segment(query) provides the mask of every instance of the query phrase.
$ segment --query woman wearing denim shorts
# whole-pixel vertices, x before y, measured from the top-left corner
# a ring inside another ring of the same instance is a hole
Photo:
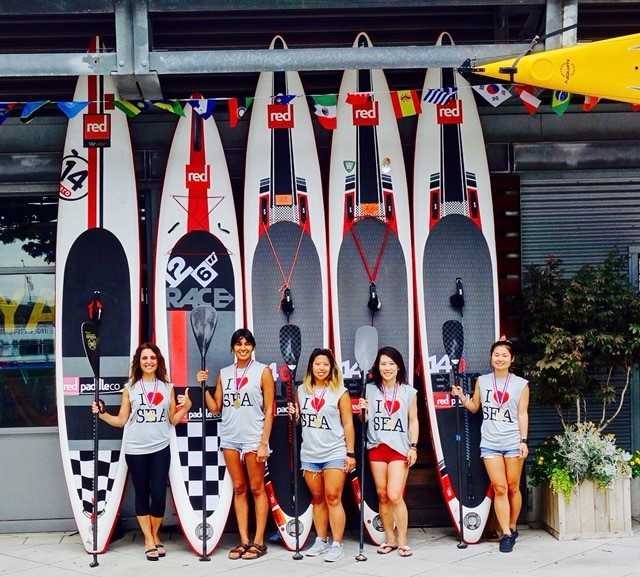
[[[275,386],[270,368],[252,358],[256,343],[253,334],[246,328],[235,330],[231,338],[231,347],[236,362],[220,370],[213,397],[207,390],[205,397],[208,409],[213,413],[222,413],[218,431],[226,467],[230,474],[234,490],[234,508],[241,542],[229,551],[229,559],[255,559],[267,553],[264,537],[269,507],[264,485],[265,463],[269,455],[269,439],[272,427]],[[255,507],[256,527],[254,540],[249,540],[248,519],[248,488],[253,495]],[[199,382],[207,381],[208,371],[200,371],[196,377]]]
[[[521,509],[522,499],[519,487],[523,465],[528,453],[527,439],[529,391],[528,382],[524,379],[513,374],[509,370],[514,361],[513,347],[509,341],[502,340],[493,344],[490,350],[490,359],[493,372],[478,377],[472,398],[467,397],[459,386],[452,387],[452,394],[462,399],[463,406],[474,414],[482,407],[483,419],[481,431],[481,455],[494,491],[494,507],[503,535],[500,541],[500,552],[508,552],[512,550],[518,535],[516,524]]]
[[[355,467],[354,432],[351,401],[332,352],[327,349],[315,349],[310,356],[306,376],[297,393],[299,415],[302,432],[302,441],[300,453],[301,468],[304,472],[304,478],[312,496],[314,525],[317,535],[315,542],[306,552],[307,557],[323,555],[326,562],[337,561],[344,556],[342,543],[345,525],[345,514],[341,500],[346,474]],[[330,526],[333,539],[329,544],[328,530]]]

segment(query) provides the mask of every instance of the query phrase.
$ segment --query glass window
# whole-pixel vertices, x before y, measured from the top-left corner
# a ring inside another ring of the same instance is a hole
[[[53,264],[55,253],[55,227],[58,201],[52,196],[24,196],[0,197],[0,427],[53,426],[57,425],[55,393],[54,323],[55,317],[55,280]]]

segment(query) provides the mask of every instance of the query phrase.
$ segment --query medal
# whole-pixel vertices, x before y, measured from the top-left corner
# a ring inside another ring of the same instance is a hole
[[[245,368],[240,378],[238,378],[237,363],[234,366],[234,382],[237,396],[233,403],[234,409],[240,409],[241,407],[240,393],[239,392],[246,375],[249,369],[253,363],[252,359]]]
[[[492,384],[493,386],[493,398],[497,405],[498,411],[496,415],[497,420],[504,421],[505,419],[506,407],[507,409],[506,403],[509,397],[507,391],[509,384],[511,374],[509,372],[506,378],[502,391],[498,391],[495,374],[494,371]]]
[[[233,406],[237,409],[239,409],[241,407],[241,403],[239,398],[236,398],[233,403]]]

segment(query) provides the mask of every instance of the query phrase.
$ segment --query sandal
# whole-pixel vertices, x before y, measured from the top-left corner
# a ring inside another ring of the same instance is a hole
[[[398,547],[398,552],[401,557],[409,557],[413,555],[413,552],[410,546],[406,545],[402,545]]]
[[[232,560],[237,560],[241,558],[250,546],[250,543],[244,544],[240,543],[230,550],[228,554],[228,558]]]
[[[267,546],[263,544],[250,543],[241,558],[244,560],[251,560],[259,558],[263,556],[267,553]]]
[[[166,550],[163,544],[162,543],[158,543],[155,545],[158,552],[158,557],[162,558],[166,556]]]
[[[398,548],[398,546],[393,544],[389,544],[385,542],[384,541],[377,549],[377,553],[381,555],[385,555],[390,553]]]
[[[154,547],[149,549],[145,550],[145,556],[148,561],[158,561],[159,557],[157,548]],[[155,553],[155,555],[151,554]]]

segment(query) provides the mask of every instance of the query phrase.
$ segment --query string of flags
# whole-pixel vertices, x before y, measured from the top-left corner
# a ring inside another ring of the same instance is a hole
[[[105,110],[118,109],[128,117],[133,118],[152,109],[158,109],[180,116],[185,116],[185,105],[191,106],[194,112],[205,119],[215,115],[221,106],[226,106],[230,126],[235,128],[254,102],[254,97],[236,98],[206,98],[174,99],[158,101],[142,100],[116,100],[112,95],[103,102]],[[457,98],[457,87],[444,87],[425,90],[401,90],[389,92],[396,118],[416,116],[422,113],[424,103],[439,106],[448,105]],[[473,85],[472,89],[493,107],[497,107],[516,95],[529,114],[535,114],[541,106],[540,89],[523,85],[492,84]],[[62,101],[41,100],[24,102],[0,102],[0,125],[12,114],[19,113],[20,122],[27,124],[48,105],[53,104],[69,119],[74,118],[89,105],[91,101]],[[338,94],[309,95],[313,111],[319,124],[327,130],[334,130],[337,125]],[[552,95],[551,108],[558,116],[562,116],[568,108],[572,98],[571,93],[555,90]],[[348,94],[346,102],[357,108],[376,107],[375,94],[369,92]],[[272,105],[286,108],[299,94],[280,94],[270,99]],[[586,112],[592,111],[601,99],[585,95],[582,109]],[[640,105],[632,105],[632,110],[640,111]]]

